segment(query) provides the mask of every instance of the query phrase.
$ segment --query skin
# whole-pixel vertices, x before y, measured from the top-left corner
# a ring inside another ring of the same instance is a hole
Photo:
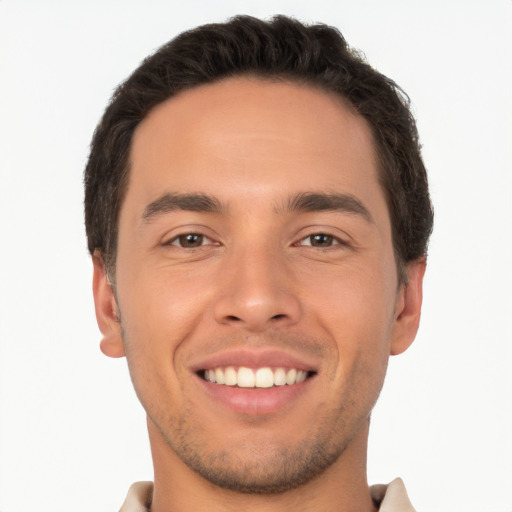
[[[374,146],[369,125],[337,97],[310,87],[239,77],[188,90],[156,107],[137,128],[131,150],[130,182],[120,215],[115,293],[106,276],[100,253],[94,255],[94,294],[104,353],[115,358],[126,355],[135,389],[147,412],[156,483],[151,511],[230,510],[272,511],[276,510],[374,511],[366,479],[366,454],[369,417],[384,380],[389,355],[404,352],[413,341],[419,324],[425,260],[408,264],[409,283],[399,286],[392,244],[390,220],[383,192],[378,182]],[[195,372],[197,362],[233,350],[259,353],[271,350],[302,360],[314,369],[314,377],[306,381],[299,393],[270,412],[258,413],[258,406],[241,413],[215,399]],[[343,209],[306,211],[287,208],[291,197],[310,192],[327,195],[340,194],[354,198],[367,213]],[[205,194],[222,204],[222,211],[152,211],[150,206],[165,194]],[[184,234],[200,234],[198,246],[183,246]]]

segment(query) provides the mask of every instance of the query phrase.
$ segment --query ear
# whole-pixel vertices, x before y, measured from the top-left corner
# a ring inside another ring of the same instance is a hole
[[[422,259],[408,264],[407,268],[408,276],[408,283],[402,286],[398,294],[390,352],[391,355],[397,355],[407,350],[415,338],[419,325],[421,312],[422,298],[422,289],[423,279],[426,267],[426,261],[423,257]]]
[[[99,252],[95,251],[92,258],[94,267],[93,274],[93,292],[95,304],[95,309],[98,326],[102,334],[102,339],[100,343],[100,348],[105,355],[115,358],[125,356],[121,332],[121,325],[119,319],[119,314],[114,292],[107,276],[103,259]]]

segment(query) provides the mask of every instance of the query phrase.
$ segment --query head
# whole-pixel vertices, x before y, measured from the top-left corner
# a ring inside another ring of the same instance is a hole
[[[324,26],[307,27],[281,16],[268,23],[242,16],[222,25],[209,25],[183,34],[145,61],[115,94],[95,134],[86,174],[86,224],[95,267],[94,292],[103,350],[109,356],[127,356],[134,387],[147,412],[155,464],[181,474],[188,470],[221,487],[245,493],[281,493],[306,483],[332,469],[359,467],[370,412],[382,386],[389,355],[400,353],[410,345],[418,327],[426,246],[432,220],[425,170],[421,160],[414,123],[403,96],[391,81],[374,71],[349,49],[338,31]]]
[[[119,213],[129,181],[129,155],[134,132],[142,120],[158,105],[182,91],[230,77],[247,75],[314,86],[339,96],[357,113],[365,118],[371,128],[378,160],[379,180],[385,193],[392,225],[393,242],[400,283],[407,280],[406,264],[426,256],[428,240],[432,230],[433,216],[425,168],[421,156],[417,131],[406,94],[391,80],[370,67],[358,52],[350,48],[338,30],[325,25],[306,26],[295,20],[279,15],[269,22],[241,15],[224,24],[209,24],[181,34],[144,61],[141,65],[116,91],[94,135],[85,175],[85,218],[89,252],[100,252],[112,282],[115,278]]]

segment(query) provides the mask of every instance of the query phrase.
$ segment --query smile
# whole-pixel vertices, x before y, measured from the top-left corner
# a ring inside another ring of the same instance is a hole
[[[289,386],[303,382],[313,373],[293,368],[288,369],[281,367],[274,368],[268,367],[262,367],[254,369],[242,366],[236,368],[232,366],[220,367],[202,370],[199,375],[206,381],[226,386],[236,386],[242,388],[270,388],[276,386]]]

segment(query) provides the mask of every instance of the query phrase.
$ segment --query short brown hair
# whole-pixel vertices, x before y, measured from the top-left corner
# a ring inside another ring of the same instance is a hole
[[[237,16],[226,23],[205,25],[181,34],[144,60],[140,66],[115,92],[94,134],[85,174],[85,219],[89,252],[99,250],[109,273],[113,276],[115,269],[119,213],[127,188],[129,172],[129,155],[133,134],[137,126],[154,107],[183,90],[235,76],[252,75],[311,85],[341,95],[370,125],[374,136],[379,163],[380,181],[385,193],[391,219],[394,249],[401,283],[407,280],[406,263],[426,256],[428,240],[433,227],[433,213],[429,195],[426,171],[422,159],[415,121],[411,113],[408,97],[394,82],[369,66],[358,52],[351,49],[337,29],[321,24],[308,26],[286,16],[276,16],[268,22],[247,16]]]

